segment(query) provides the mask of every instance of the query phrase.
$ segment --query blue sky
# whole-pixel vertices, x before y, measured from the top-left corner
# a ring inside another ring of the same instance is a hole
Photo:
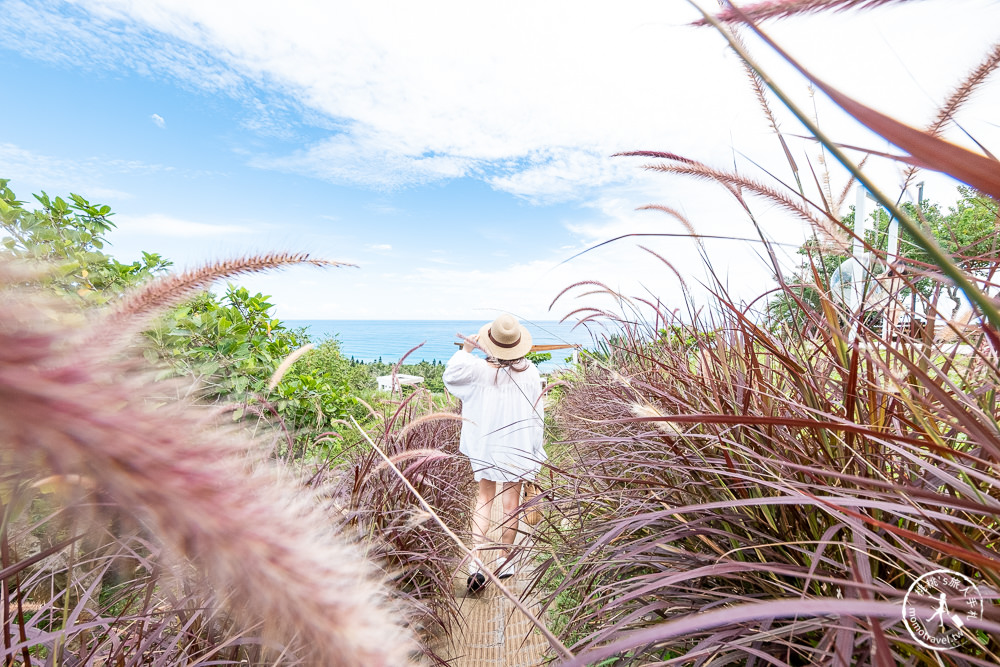
[[[626,239],[562,264],[582,249],[623,233],[684,232],[675,220],[636,208],[653,202],[680,209],[700,233],[743,237],[755,235],[746,218],[718,187],[641,170],[642,160],[611,158],[614,152],[638,149],[671,151],[767,179],[749,159],[787,179],[787,168],[736,60],[713,31],[688,27],[695,11],[685,2],[587,3],[420,3],[210,2],[187,0],[44,2],[0,0],[0,64],[7,96],[0,108],[0,172],[23,200],[43,188],[51,194],[76,192],[113,208],[119,228],[109,236],[114,254],[129,261],[143,250],[159,252],[184,268],[253,251],[290,250],[357,264],[358,268],[323,271],[299,268],[240,280],[249,287],[272,295],[281,318],[489,318],[502,309],[528,319],[556,319],[579,306],[614,307],[595,294],[549,304],[560,290],[580,280],[601,280],[615,289],[681,306],[678,280],[656,259]],[[948,91],[996,42],[1000,11],[995,1],[917,2],[876,11],[797,19],[767,26],[796,56],[842,89],[917,126],[925,123]],[[769,287],[769,271],[756,244],[719,241],[706,244],[714,265],[737,297],[750,299]],[[961,114],[963,126],[996,152],[998,83],[992,81]],[[673,238],[640,240],[672,262],[697,293],[705,272],[693,242]],[[754,212],[769,237],[794,248],[807,230],[761,201]],[[821,122],[845,142],[886,149],[818,99]],[[805,83],[749,38],[748,42],[801,103],[812,105]],[[929,173],[928,195],[944,204],[954,200],[954,185]],[[871,165],[888,190],[898,187],[898,169]],[[800,161],[817,159],[817,148],[803,141],[794,148]],[[774,103],[786,133],[801,131]],[[952,128],[950,139],[968,142]]]

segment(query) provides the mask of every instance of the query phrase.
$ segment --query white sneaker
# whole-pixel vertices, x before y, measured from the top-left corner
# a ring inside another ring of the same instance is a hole
[[[510,578],[516,574],[516,558],[510,557],[500,568],[496,573],[497,578],[502,579]]]

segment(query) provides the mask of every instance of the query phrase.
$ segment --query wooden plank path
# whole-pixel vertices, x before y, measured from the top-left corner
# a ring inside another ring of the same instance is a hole
[[[464,568],[454,577],[455,593],[460,605],[461,620],[456,623],[450,637],[444,639],[438,653],[454,667],[535,667],[544,663],[548,643],[531,622],[490,582],[480,593],[468,593],[466,586],[467,573]],[[521,597],[521,601],[536,615],[540,615],[540,603],[534,597],[524,598],[523,593],[529,580],[531,560],[530,554],[524,554],[516,576],[504,580],[505,587]],[[503,517],[499,498],[494,501],[491,513],[493,527],[498,526]],[[530,527],[522,522],[517,543],[530,547]],[[496,567],[498,550],[484,551],[482,557],[488,567]],[[499,542],[499,531],[495,529],[488,537],[495,542]]]

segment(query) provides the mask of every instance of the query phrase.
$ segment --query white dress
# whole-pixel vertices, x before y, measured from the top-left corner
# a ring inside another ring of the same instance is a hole
[[[470,459],[476,481],[484,479],[500,482],[532,481],[546,458],[543,446],[543,411],[540,376],[534,364],[527,362],[527,368],[520,372],[495,367],[468,352],[459,349],[447,363],[443,378],[446,388],[461,400],[463,421],[459,450]]]

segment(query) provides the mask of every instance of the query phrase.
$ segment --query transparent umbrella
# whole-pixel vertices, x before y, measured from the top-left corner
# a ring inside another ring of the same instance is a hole
[[[831,274],[830,285],[831,297],[849,312],[856,313],[882,309],[887,305],[889,296],[882,284],[873,273],[874,259],[870,253],[864,253],[857,257],[849,257]]]

